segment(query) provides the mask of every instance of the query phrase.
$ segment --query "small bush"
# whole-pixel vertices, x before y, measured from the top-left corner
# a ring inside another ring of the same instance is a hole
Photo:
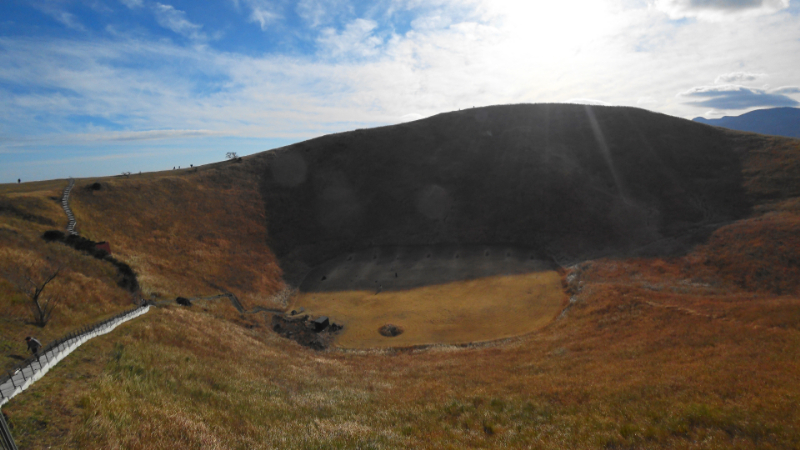
[[[47,242],[64,241],[65,237],[65,233],[61,231],[57,230],[47,230],[41,237]]]

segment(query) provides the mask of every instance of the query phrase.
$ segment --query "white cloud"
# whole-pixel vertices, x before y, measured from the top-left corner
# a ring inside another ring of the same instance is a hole
[[[450,25],[452,22],[451,18],[445,15],[439,14],[431,14],[429,15],[423,15],[416,18],[411,22],[411,27],[416,30],[426,30],[444,28]]]
[[[672,19],[695,18],[715,21],[727,19],[733,19],[744,16],[754,16],[771,14],[789,7],[790,0],[655,0],[654,4],[656,8],[664,12]]]
[[[725,115],[723,111],[713,110],[714,109],[707,111],[701,116],[707,119],[715,119],[720,118],[725,116]]]
[[[607,106],[612,106],[612,104],[601,100],[585,98],[573,98],[564,101],[563,103],[576,104],[584,105]]]
[[[760,79],[767,77],[769,75],[762,73],[736,72],[729,73],[723,74],[717,77],[714,82],[717,83],[742,83],[753,82]]]
[[[377,22],[359,18],[346,25],[345,29],[340,34],[334,28],[327,28],[322,31],[318,40],[318,44],[323,48],[325,53],[335,57],[343,56],[366,57],[378,54],[378,48],[383,42],[381,38],[373,35],[373,30],[377,29]]]
[[[85,27],[79,22],[75,15],[67,12],[59,12],[53,15],[56,19],[67,27],[81,31],[85,31]]]
[[[268,10],[261,8],[255,7],[252,11],[250,17],[251,21],[259,23],[262,30],[266,30],[268,24],[275,21],[280,18],[280,16]]]
[[[185,11],[177,10],[173,6],[157,3],[152,7],[157,21],[161,26],[193,40],[206,40],[207,36],[202,31],[202,25],[194,24],[187,19]]]
[[[420,114],[416,113],[407,113],[409,114],[402,115],[399,119],[400,122],[407,122],[419,120],[423,118],[424,118],[424,116]]]

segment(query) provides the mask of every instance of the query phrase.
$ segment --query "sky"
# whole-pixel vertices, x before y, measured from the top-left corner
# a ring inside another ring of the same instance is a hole
[[[459,109],[498,104],[561,102],[632,106],[689,119],[699,116],[714,118],[772,107],[800,105],[800,5],[796,0],[340,0],[0,0],[0,183],[74,177],[92,177],[163,170],[223,160],[228,151],[242,156],[337,132],[401,123]]]

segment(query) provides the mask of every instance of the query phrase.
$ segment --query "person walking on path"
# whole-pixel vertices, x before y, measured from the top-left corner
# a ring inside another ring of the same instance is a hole
[[[38,352],[42,345],[37,339],[30,336],[27,336],[25,339],[26,342],[29,350],[30,350],[32,354],[38,356]]]

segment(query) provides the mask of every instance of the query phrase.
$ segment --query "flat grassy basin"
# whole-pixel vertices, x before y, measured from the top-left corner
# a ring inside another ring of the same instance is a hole
[[[567,297],[561,286],[560,276],[554,269],[523,274],[492,276],[402,290],[381,291],[371,290],[355,290],[299,293],[294,299],[292,308],[304,307],[311,316],[325,315],[345,326],[334,345],[342,348],[357,349],[399,347],[435,344],[461,344],[507,338],[531,332],[549,323],[562,309]],[[387,323],[402,327],[403,333],[392,338],[380,334],[379,329]]]

